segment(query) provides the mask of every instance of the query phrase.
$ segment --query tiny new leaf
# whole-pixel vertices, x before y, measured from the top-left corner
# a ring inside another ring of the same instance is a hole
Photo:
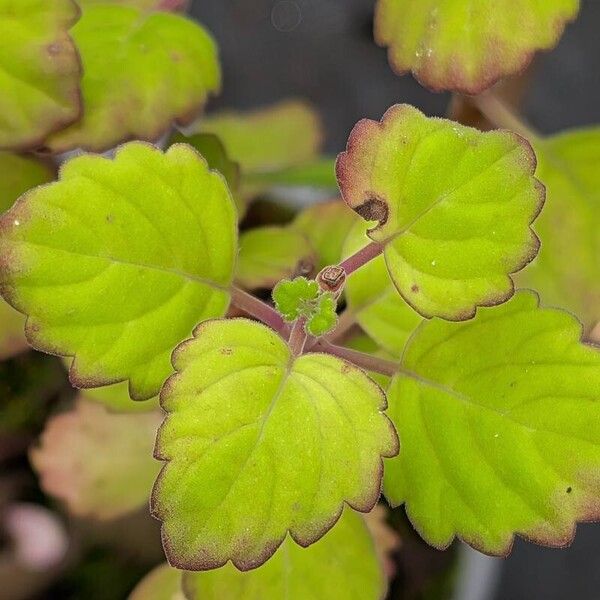
[[[163,542],[171,565],[188,570],[204,570],[222,566],[229,560],[242,571],[257,567],[269,559],[290,532],[294,541],[305,547],[319,540],[337,521],[345,503],[362,512],[370,511],[380,495],[382,458],[396,455],[399,444],[393,427],[382,411],[387,407],[382,390],[355,366],[326,354],[306,354],[294,359],[286,343],[270,328],[246,319],[212,320],[197,326],[194,338],[181,344],[172,358],[177,373],[167,380],[161,392],[161,405],[168,415],[159,432],[155,455],[166,462],[156,483],[151,502],[153,514],[163,522]]]
[[[152,458],[152,447],[162,415],[157,411],[143,414],[121,414],[109,413],[103,406],[80,399],[72,410],[55,416],[48,421],[41,437],[40,446],[31,450],[31,461],[40,478],[42,488],[48,493],[65,501],[70,511],[79,516],[89,516],[102,519],[113,519],[143,506],[148,500],[152,484],[158,470],[156,463]]]
[[[474,316],[476,307],[501,304],[514,294],[514,285],[510,275],[521,269],[537,255],[539,242],[530,226],[540,211],[544,198],[544,188],[534,177],[536,165],[535,155],[526,140],[513,133],[501,131],[485,133],[444,119],[428,118],[411,105],[397,105],[388,110],[380,123],[365,119],[358,123],[351,134],[346,151],[338,157],[337,174],[344,199],[364,220],[378,222],[368,233],[371,239],[385,245],[384,256],[390,276],[401,296],[424,317],[438,316],[451,320],[465,320]]]
[[[29,148],[41,143],[49,133],[73,122],[78,118],[81,108],[79,88],[80,64],[76,48],[69,34],[69,30],[76,22],[79,16],[77,5],[71,0],[0,0],[0,53],[2,60],[0,71],[0,148]]]
[[[315,253],[305,236],[289,227],[265,226],[246,231],[240,237],[240,248],[236,276],[236,281],[246,289],[271,288],[280,280],[298,275],[309,275],[314,269],[316,260]]]
[[[333,294],[328,292],[320,295],[317,301],[314,312],[310,316],[306,324],[306,331],[311,335],[317,337],[324,335],[334,329],[338,320],[336,308],[337,308],[337,302]]]
[[[589,331],[600,319],[600,221],[598,210],[600,199],[600,127],[565,132],[546,139],[536,140],[534,144],[539,158],[539,178],[547,188],[548,196],[545,208],[535,225],[544,241],[538,257],[527,270],[520,274],[518,282],[538,290],[546,303],[559,305],[575,312]]]
[[[306,306],[315,303],[319,295],[320,290],[316,281],[307,279],[303,277],[298,277],[292,280],[284,280],[279,282],[272,291],[273,298],[277,311],[288,321],[294,321],[300,316],[304,314]]]
[[[384,597],[387,585],[374,546],[373,541],[363,518],[352,510],[346,508],[337,525],[320,540],[308,548],[301,548],[287,536],[282,546],[268,562],[257,569],[247,572],[241,572],[229,564],[217,570],[199,573],[184,573],[183,587],[188,600],[222,600],[226,598],[249,600],[281,600],[285,598],[294,599],[330,600],[336,598],[347,600],[380,600]]]
[[[450,90],[468,94],[478,94],[503,77],[517,73],[529,64],[536,50],[549,50],[556,44],[562,33],[566,23],[574,19],[579,11],[579,0],[451,0],[378,0],[375,21],[375,37],[378,44],[389,47],[389,59],[394,70],[401,74],[411,71],[423,85],[435,91]]]
[[[171,371],[170,356],[173,347],[188,337],[197,322],[226,314],[236,252],[236,219],[234,203],[221,176],[209,170],[202,158],[188,145],[174,145],[165,154],[144,142],[133,142],[120,147],[113,161],[96,155],[83,155],[63,165],[59,181],[30,191],[0,219],[0,293],[16,308],[28,316],[26,333],[31,345],[40,350],[74,358],[69,375],[75,387],[96,387],[129,379],[132,398],[145,400],[154,396]]]
[[[600,517],[600,358],[599,349],[581,344],[581,327],[574,317],[560,310],[540,308],[536,294],[520,291],[508,304],[492,309],[480,309],[475,319],[465,323],[453,323],[437,319],[422,324],[408,344],[397,375],[388,390],[389,413],[398,430],[402,445],[400,455],[385,463],[385,495],[395,506],[404,502],[411,521],[425,540],[439,548],[446,548],[456,535],[485,554],[504,555],[510,550],[515,533],[543,545],[562,546],[571,542],[577,521],[596,520]]]
[[[96,151],[104,151],[127,139],[132,138],[154,141],[166,131],[174,121],[182,124],[189,123],[202,108],[209,94],[219,89],[221,76],[215,43],[207,32],[199,25],[179,15],[167,12],[145,12],[131,6],[112,4],[98,4],[85,9],[81,19],[71,32],[82,57],[84,72],[82,83],[84,114],[80,121],[50,137],[46,142],[47,146],[58,152],[80,147]]]

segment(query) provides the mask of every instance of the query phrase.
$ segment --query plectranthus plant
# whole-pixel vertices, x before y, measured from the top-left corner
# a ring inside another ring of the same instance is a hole
[[[214,41],[202,27],[178,14],[185,2],[136,1],[0,0],[0,30],[17,64],[28,64],[17,77],[0,67],[3,115],[0,126],[3,214],[0,221],[0,315],[3,321],[2,358],[26,347],[63,357],[78,398],[67,411],[51,417],[29,457],[45,492],[62,500],[72,514],[108,520],[145,505],[161,525],[166,564],[147,575],[131,598],[378,600],[387,594],[386,560],[397,545],[376,509],[402,506],[417,533],[434,548],[445,549],[457,538],[485,554],[506,556],[516,537],[558,548],[572,542],[577,522],[600,519],[600,352],[591,342],[600,311],[598,285],[598,130],[588,129],[547,138],[529,128],[489,86],[526,66],[535,51],[552,47],[579,7],[576,0],[493,2],[378,0],[375,33],[398,72],[411,71],[430,89],[483,95],[455,98],[487,119],[489,131],[426,115],[412,105],[395,104],[378,120],[360,120],[336,160],[320,156],[321,131],[314,111],[296,99],[250,113],[223,112],[199,116],[206,98],[220,88],[221,75]],[[340,198],[308,207],[286,221],[246,227],[247,207],[275,186],[338,189]],[[57,168],[50,157],[77,150]],[[457,43],[468,29],[471,44]]]

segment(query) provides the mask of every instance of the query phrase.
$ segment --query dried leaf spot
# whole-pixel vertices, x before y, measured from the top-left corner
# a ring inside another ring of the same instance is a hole
[[[569,486],[566,490],[566,493],[569,494],[572,492],[572,487]]]
[[[417,284],[413,284],[411,287],[411,291],[414,293],[418,293],[420,290],[419,286]]]
[[[384,226],[388,219],[389,209],[386,201],[373,194],[369,194],[365,202],[354,209],[361,217],[367,221],[376,221],[379,223],[379,227]]]
[[[233,349],[229,347],[224,347],[220,348],[220,353],[224,355],[232,355],[233,351]]]

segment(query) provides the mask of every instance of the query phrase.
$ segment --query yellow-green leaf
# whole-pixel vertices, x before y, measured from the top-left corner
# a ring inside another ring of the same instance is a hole
[[[116,413],[131,413],[150,412],[158,408],[158,399],[156,398],[151,401],[145,402],[137,402],[132,400],[129,395],[128,385],[125,381],[118,384],[91,389],[81,390],[81,397],[88,401],[97,403],[102,405],[111,412]]]
[[[317,270],[319,271],[327,266],[338,264],[342,258],[342,250],[344,242],[354,224],[362,221],[342,200],[335,200],[327,202],[318,203],[308,207],[298,214],[291,226],[304,234],[317,252],[318,258]]]
[[[80,15],[76,5],[72,0],[0,0],[0,55],[2,59],[0,69],[0,148],[30,148],[40,144],[49,133],[73,122],[79,117],[81,108],[79,91],[80,65],[76,48],[68,32]]]
[[[543,241],[538,258],[519,277],[520,284],[532,287],[540,292],[545,303],[566,307],[574,312],[583,320],[588,329],[600,320],[600,220],[598,211],[600,204],[600,127],[568,132],[545,139],[535,140],[535,146],[540,162],[539,177],[547,188],[548,196],[545,208],[537,223],[537,228]]]
[[[147,503],[158,468],[152,457],[152,448],[161,417],[160,411],[131,415],[110,413],[100,405],[80,399],[72,410],[52,417],[47,423],[38,447],[33,448],[30,454],[31,461],[40,478],[41,487],[48,493],[65,502],[72,513],[79,516],[89,516],[101,519],[112,519],[135,510]]]
[[[163,564],[154,569],[140,581],[131,594],[128,600],[186,600],[182,588],[182,572],[169,566],[168,564]],[[236,600],[232,598],[229,600]]]
[[[9,209],[21,194],[38,185],[48,182],[54,178],[53,169],[47,164],[32,157],[0,151],[0,212],[4,212]],[[4,301],[0,300],[0,360],[8,358],[25,350],[28,346],[23,332],[24,324],[24,317]]]
[[[84,115],[79,122],[50,137],[46,144],[55,152],[80,147],[100,152],[128,139],[133,138],[154,141],[167,131],[173,122],[184,124],[190,122],[202,108],[209,94],[220,88],[220,71],[215,44],[211,37],[200,25],[179,15],[166,12],[145,12],[131,6],[112,4],[100,4],[87,7],[72,33],[82,58],[84,73],[82,84]]]
[[[243,174],[279,171],[300,164],[305,163],[316,157],[320,148],[322,136],[319,118],[310,106],[298,100],[288,100],[275,105],[244,113],[228,111],[211,115],[200,120],[193,127],[194,131],[214,134],[223,142],[229,156],[240,164]]]
[[[566,23],[574,19],[579,11],[579,0],[432,0],[378,0],[375,22],[375,38],[380,45],[389,47],[389,57],[392,67],[400,74],[411,71],[422,84],[435,91],[450,90],[470,94],[480,93],[501,78],[521,71],[531,62],[535,51],[553,48],[562,34]]]
[[[0,292],[13,306],[28,316],[26,335],[34,348],[74,358],[70,371],[71,380],[76,387],[96,387],[129,379],[132,398],[145,399],[155,396],[171,371],[170,354],[175,346],[188,337],[197,322],[226,314],[236,252],[236,217],[233,202],[222,177],[211,171],[191,146],[174,145],[164,154],[146,143],[132,142],[121,147],[113,160],[87,154],[65,163],[58,182],[32,190],[0,219]]]
[[[183,586],[188,600],[281,600],[285,598],[293,599],[332,600],[337,598],[347,600],[382,600],[387,587],[371,536],[362,517],[347,508],[339,521],[328,534],[309,548],[301,548],[288,537],[282,546],[268,562],[257,569],[243,573],[230,564],[216,570],[198,573],[184,573]]]
[[[353,314],[358,324],[379,345],[394,356],[400,356],[409,337],[423,319],[400,295],[390,279],[383,256],[379,256],[348,277],[345,290],[348,310]],[[365,232],[365,222],[357,222],[347,237],[344,247],[343,256],[349,256],[363,247],[370,241]]]
[[[581,344],[581,325],[567,312],[539,307],[536,294],[522,291],[502,307],[479,310],[475,319],[465,323],[451,323],[437,319],[423,323],[408,345],[388,393],[390,415],[396,425],[401,441],[400,456],[385,463],[385,495],[395,506],[404,502],[411,521],[424,539],[438,548],[446,548],[456,535],[484,553],[503,555],[510,551],[515,534],[544,545],[562,546],[572,542],[577,521],[598,520],[600,513],[600,353],[597,348]]]
[[[350,137],[347,150],[338,157],[337,173],[344,200],[367,221],[376,221],[376,226],[368,232],[371,239],[385,246],[384,255],[389,274],[402,297],[424,317],[438,316],[452,320],[466,320],[474,315],[476,307],[502,303],[514,294],[514,285],[510,275],[520,270],[535,257],[540,244],[530,226],[540,211],[544,197],[544,188],[534,177],[536,162],[532,149],[524,139],[510,132],[498,131],[486,133],[443,119],[428,118],[410,105],[398,105],[391,108],[379,122],[364,119],[358,123]]]
[[[286,227],[272,226],[264,226],[246,231],[240,237],[240,248],[236,276],[236,280],[242,286],[248,289],[271,288],[280,280],[298,275],[307,275],[313,272],[316,262],[315,253],[308,241],[302,234]]]
[[[0,213],[9,209],[22,194],[32,188],[50,181],[56,176],[54,170],[50,165],[31,156],[5,152],[0,152]]]
[[[246,199],[241,192],[241,176],[239,164],[230,159],[221,140],[216,136],[212,134],[197,134],[189,136],[176,132],[170,139],[168,143],[169,146],[175,143],[187,143],[197,150],[207,162],[210,168],[215,170],[223,175],[234,198],[238,211],[239,220],[243,220],[247,207]]]
[[[244,571],[261,565],[278,549],[289,531],[294,541],[306,547],[321,538],[336,522],[345,503],[360,511],[370,511],[379,497],[382,457],[397,453],[397,436],[382,411],[386,406],[382,390],[359,369],[331,355],[306,354],[294,359],[286,343],[274,331],[261,324],[244,319],[206,321],[197,328],[193,339],[183,343],[174,354],[175,374],[166,382],[161,394],[161,405],[168,415],[157,436],[156,457],[168,461],[158,478],[152,497],[152,513],[163,522],[163,542],[171,565],[195,571],[219,567],[230,561]]]

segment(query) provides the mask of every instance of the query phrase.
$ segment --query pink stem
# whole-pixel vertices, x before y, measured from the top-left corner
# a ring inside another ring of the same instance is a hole
[[[294,324],[289,339],[289,346],[294,356],[300,356],[303,352],[307,339],[307,335],[305,329],[306,321],[306,317],[299,317]]]
[[[322,340],[316,345],[316,349],[320,349],[325,352],[343,359],[365,370],[379,373],[390,377],[399,372],[400,368],[395,362],[374,356],[358,351],[334,345]]]
[[[353,255],[344,260],[339,266],[349,275],[363,266],[367,263],[375,258],[382,253],[384,249],[384,245],[376,242],[372,242],[364,247]]]
[[[286,338],[289,331],[289,325],[283,319],[276,310],[266,303],[239,288],[234,287],[231,289],[232,303],[239,308],[251,316],[267,325]]]

